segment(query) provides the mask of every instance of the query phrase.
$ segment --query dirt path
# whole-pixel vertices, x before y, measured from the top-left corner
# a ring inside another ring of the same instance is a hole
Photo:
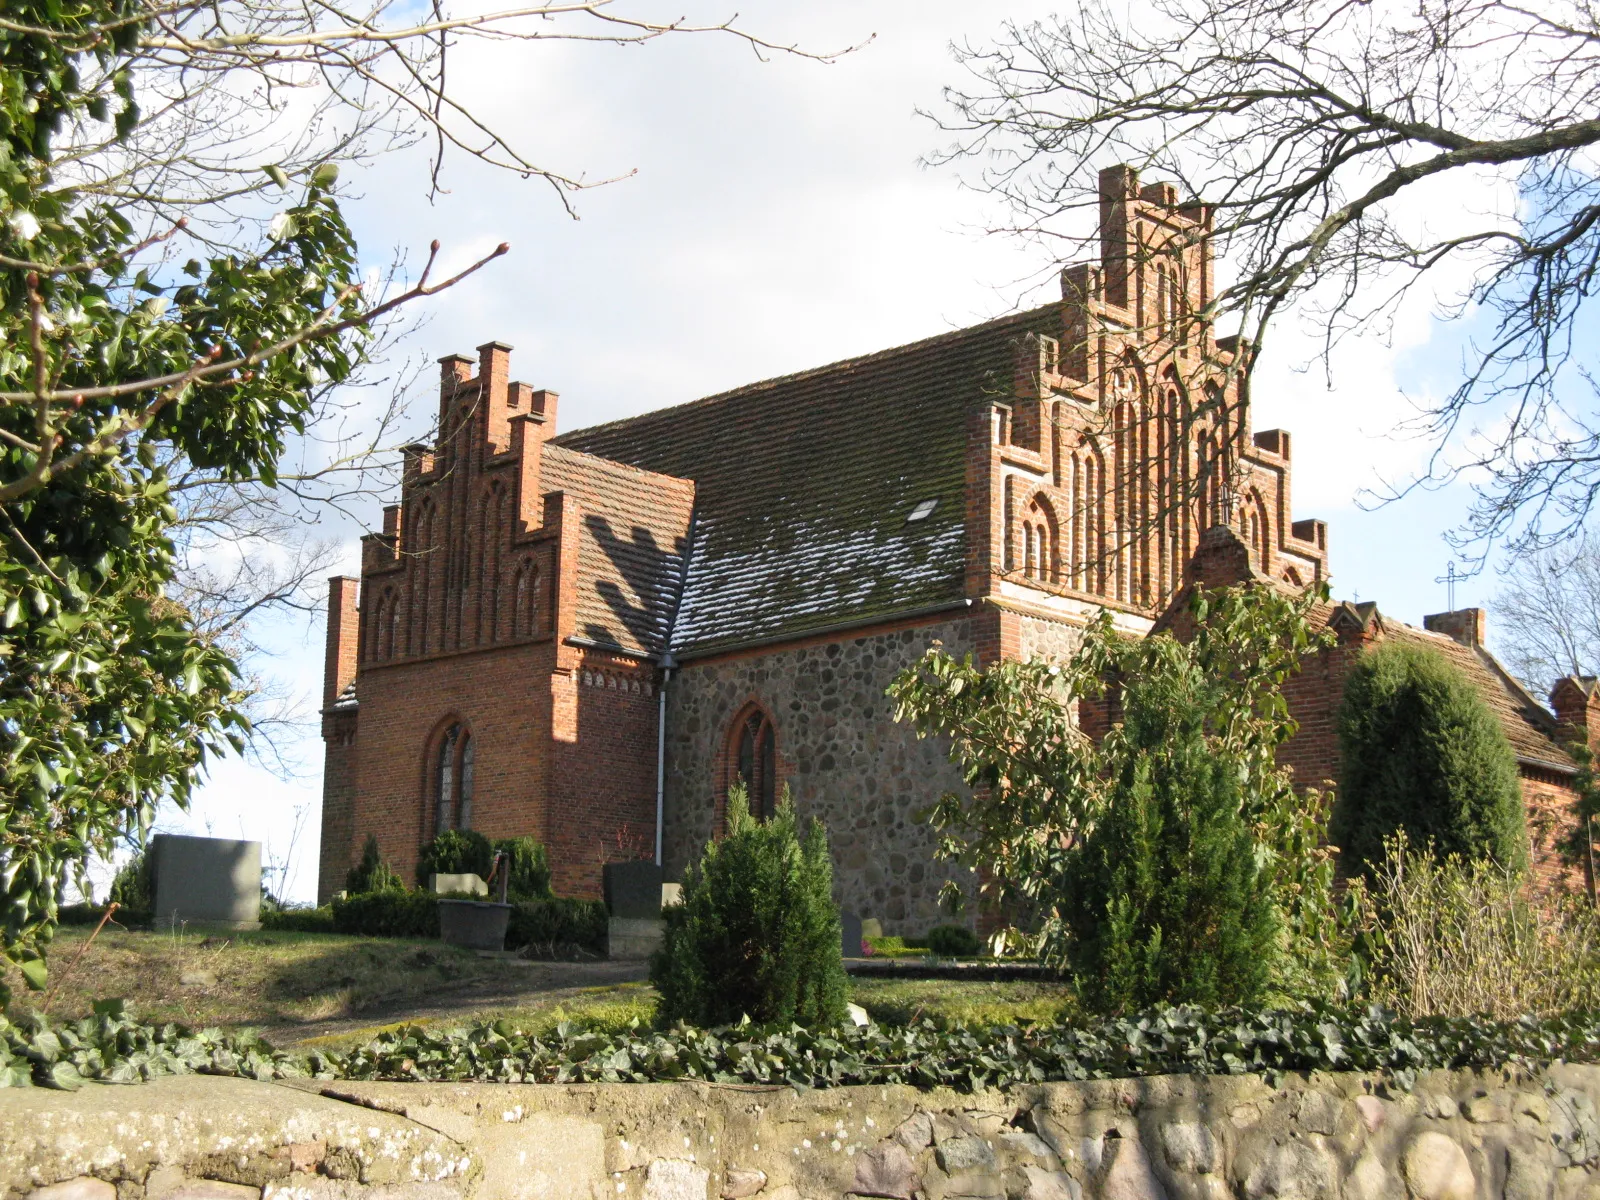
[[[282,1022],[260,1027],[265,1039],[281,1047],[330,1038],[340,1039],[408,1020],[430,1023],[462,1019],[487,1010],[549,1008],[581,998],[592,998],[595,989],[642,983],[648,979],[648,963],[641,961],[532,962],[524,960],[506,960],[517,968],[514,978],[476,982],[441,988],[423,1000],[412,999],[388,1004],[376,1004],[350,1016],[299,1022]]]

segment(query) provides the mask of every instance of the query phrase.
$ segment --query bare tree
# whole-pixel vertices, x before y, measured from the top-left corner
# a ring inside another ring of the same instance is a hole
[[[277,735],[303,726],[315,709],[275,675],[256,638],[264,617],[317,610],[322,578],[337,560],[337,542],[326,535],[330,516],[393,489],[400,446],[416,435],[409,404],[418,369],[395,349],[416,327],[415,304],[500,256],[506,246],[442,282],[430,274],[438,243],[415,279],[398,257],[386,276],[344,289],[318,318],[253,348],[195,357],[157,375],[86,387],[83,379],[58,379],[48,349],[52,333],[70,317],[52,310],[52,282],[69,277],[109,278],[128,288],[135,263],[157,280],[193,253],[259,253],[259,247],[294,233],[281,207],[284,188],[300,182],[334,186],[330,163],[358,163],[425,139],[432,151],[425,188],[436,193],[451,154],[546,183],[570,214],[575,192],[600,182],[574,167],[541,165],[467,103],[448,67],[467,43],[643,43],[687,33],[727,37],[761,56],[774,51],[822,59],[832,57],[772,43],[729,22],[704,25],[648,18],[645,5],[616,0],[531,5],[485,12],[471,5],[378,0],[358,10],[319,0],[133,0],[124,18],[42,29],[0,14],[0,31],[51,39],[92,73],[97,46],[119,46],[83,84],[103,100],[71,111],[51,153],[54,182],[85,205],[110,204],[144,239],[114,259],[0,256],[0,269],[26,276],[35,364],[27,389],[0,392],[0,404],[32,408],[32,437],[5,436],[32,457],[32,468],[0,482],[0,504],[17,501],[79,465],[141,438],[171,405],[197,390],[226,388],[311,343],[363,329],[366,337],[349,343],[362,359],[340,387],[323,387],[313,398],[304,428],[270,478],[246,477],[194,463],[158,446],[179,518],[171,531],[180,555],[173,593],[206,637],[222,644],[243,664],[250,685],[255,754],[281,774],[295,769]],[[60,434],[86,400],[113,405],[115,414],[78,442]],[[10,222],[25,242],[37,232],[35,217],[23,211]]]
[[[1144,5],[1085,0],[1068,16],[1006,27],[992,45],[957,49],[972,81],[947,93],[951,109],[937,120],[958,137],[938,161],[982,160],[976,182],[1004,200],[1008,215],[996,227],[1038,239],[1064,260],[1084,255],[1095,237],[1096,169],[1120,160],[1169,178],[1210,207],[1202,229],[1235,274],[1189,322],[1234,324],[1259,352],[1275,319],[1294,309],[1318,323],[1325,353],[1353,332],[1383,328],[1410,291],[1438,292],[1446,316],[1471,318],[1462,379],[1446,397],[1421,404],[1410,426],[1432,444],[1427,469],[1396,491],[1466,476],[1477,493],[1460,538],[1478,553],[1496,538],[1532,550],[1580,531],[1600,491],[1600,415],[1577,321],[1600,275],[1600,189],[1591,158],[1600,128],[1600,17],[1590,5],[1563,0],[1531,7],[1495,0],[1160,0]],[[1462,228],[1441,229],[1407,207],[1430,182],[1474,198]]]
[[[1570,546],[1549,549],[1518,560],[1507,573],[1504,586],[1493,600],[1500,645],[1514,672],[1538,694],[1545,696],[1561,676],[1592,674],[1600,669],[1600,542],[1587,533]]]

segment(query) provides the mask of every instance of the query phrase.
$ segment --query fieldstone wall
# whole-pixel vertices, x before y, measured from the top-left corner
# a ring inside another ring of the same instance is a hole
[[[958,657],[974,649],[967,620],[961,619],[828,643],[685,666],[669,683],[664,855],[668,879],[678,879],[712,834],[722,752],[733,720],[752,699],[760,702],[773,717],[778,755],[802,821],[818,816],[827,828],[834,857],[836,898],[844,909],[881,920],[886,934],[918,934],[950,918],[939,911],[937,899],[950,868],[934,861],[935,836],[915,815],[945,792],[962,788],[944,741],[918,740],[907,726],[896,723],[885,691],[899,671],[919,658],[936,639]]]
[[[1275,1089],[1256,1077],[1175,1077],[1034,1086],[972,1095],[898,1087],[853,1087],[806,1092],[742,1085],[273,1084],[194,1076],[131,1087],[92,1085],[72,1094],[24,1088],[0,1092],[0,1195],[7,1200],[741,1200],[831,1200],[846,1196],[909,1200],[1381,1200],[1580,1200],[1600,1196],[1600,1068],[1557,1066],[1538,1076],[1436,1071],[1408,1090],[1361,1074],[1291,1077]]]
[[[1081,644],[1083,632],[1081,627],[1061,622],[1019,614],[1015,618],[1018,631],[1019,657],[1024,660],[1039,657],[1065,662],[1071,659]]]

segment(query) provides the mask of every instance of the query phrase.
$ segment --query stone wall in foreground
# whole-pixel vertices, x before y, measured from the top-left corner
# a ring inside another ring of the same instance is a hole
[[[1600,1068],[1557,1067],[1531,1078],[1461,1072],[1425,1074],[1409,1092],[1357,1074],[1292,1077],[1275,1089],[1256,1078],[1177,1077],[1037,1086],[971,1096],[898,1087],[855,1087],[796,1094],[792,1089],[688,1084],[535,1086],[414,1084],[267,1084],[192,1076],[135,1087],[90,1086],[72,1094],[29,1089],[0,1092],[0,1195],[45,1200],[529,1200],[815,1200],[852,1195],[908,1200],[1218,1200],[1235,1197],[1433,1200],[1557,1200],[1600,1196]]]

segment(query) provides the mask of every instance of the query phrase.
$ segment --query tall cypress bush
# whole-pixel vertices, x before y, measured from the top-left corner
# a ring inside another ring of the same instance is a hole
[[[1520,869],[1527,863],[1527,840],[1516,758],[1501,725],[1466,676],[1435,649],[1389,640],[1363,656],[1348,676],[1339,720],[1341,783],[1330,832],[1352,870],[1383,861],[1385,839],[1403,830],[1413,846],[1469,860],[1490,858],[1506,869]]]
[[[760,1023],[796,1023],[817,1028],[837,1025],[845,1018],[846,980],[842,966],[840,921],[832,896],[832,868],[824,830],[815,820],[803,840],[786,791],[770,821],[760,823],[749,814],[747,792],[736,784],[728,793],[728,831],[723,839],[708,844],[700,861],[689,869],[684,882],[681,905],[669,910],[666,936],[651,965],[651,978],[660,996],[658,1015],[665,1022],[682,1020],[704,1027],[732,1024],[745,1015]]]

